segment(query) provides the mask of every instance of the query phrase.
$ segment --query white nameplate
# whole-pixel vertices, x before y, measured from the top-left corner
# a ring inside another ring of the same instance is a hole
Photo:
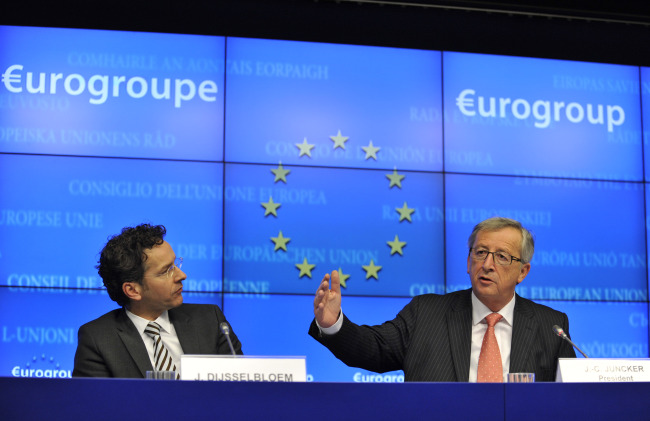
[[[277,357],[218,355],[181,355],[181,380],[224,381],[290,382],[306,382],[306,362],[304,356]]]
[[[556,376],[556,382],[650,382],[650,359],[612,359],[590,358],[559,358]]]

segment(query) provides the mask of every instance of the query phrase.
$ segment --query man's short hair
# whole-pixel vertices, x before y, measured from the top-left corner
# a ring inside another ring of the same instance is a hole
[[[520,257],[523,263],[529,263],[532,259],[534,252],[534,239],[531,233],[521,225],[521,223],[513,219],[501,217],[494,217],[485,220],[476,225],[469,237],[468,242],[468,247],[472,248],[474,244],[476,237],[480,231],[497,231],[506,228],[513,228],[519,231],[522,235]]]
[[[126,282],[137,282],[141,284],[144,276],[145,268],[144,264],[147,258],[145,251],[163,243],[167,228],[161,225],[142,224],[135,227],[124,227],[120,234],[110,237],[108,241],[102,250],[96,267],[111,299],[123,307],[129,303],[129,299],[122,290],[122,285]]]

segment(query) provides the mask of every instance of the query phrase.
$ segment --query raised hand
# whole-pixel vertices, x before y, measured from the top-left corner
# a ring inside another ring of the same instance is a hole
[[[333,325],[338,319],[341,308],[341,296],[339,274],[335,269],[331,274],[326,274],[316,292],[314,303],[314,312],[316,320],[321,327],[327,328]],[[330,278],[331,280],[331,289],[330,286]]]

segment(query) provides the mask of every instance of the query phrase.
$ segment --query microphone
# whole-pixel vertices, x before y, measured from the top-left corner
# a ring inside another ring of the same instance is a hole
[[[553,329],[558,336],[567,341],[577,350],[586,358],[588,358],[588,356],[573,342],[571,340],[561,327],[557,325],[553,325]]]
[[[229,347],[231,351],[232,355],[236,355],[235,351],[232,344],[230,337],[230,330],[229,326],[227,322],[223,322],[221,323],[220,323],[219,327],[221,331],[226,337]]]

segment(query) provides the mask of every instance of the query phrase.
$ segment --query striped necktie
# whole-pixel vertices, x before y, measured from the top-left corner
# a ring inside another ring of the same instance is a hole
[[[502,319],[502,315],[497,313],[493,313],[486,316],[488,327],[484,336],[479,357],[477,382],[503,382],[503,378],[502,363],[500,351],[496,338],[495,331],[495,325]]]
[[[176,367],[169,352],[162,341],[160,333],[161,327],[157,322],[150,321],[145,329],[145,333],[152,338],[154,347],[154,370],[159,371],[176,371]],[[177,371],[177,379],[181,377]]]

